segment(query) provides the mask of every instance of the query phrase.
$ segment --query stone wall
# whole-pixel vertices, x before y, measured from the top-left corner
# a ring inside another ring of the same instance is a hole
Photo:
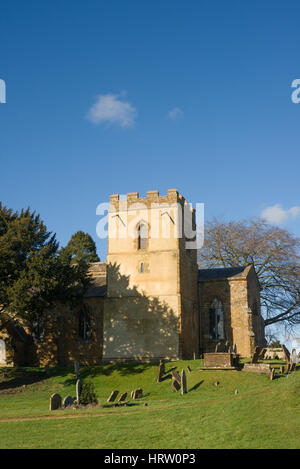
[[[200,317],[201,339],[201,348],[202,352],[214,352],[216,344],[219,340],[212,340],[209,333],[209,309],[214,298],[216,298],[222,302],[224,314],[225,337],[232,345],[236,345],[237,351],[241,356],[250,356],[254,352],[255,346],[265,346],[263,322],[260,311],[259,292],[259,286],[253,266],[248,266],[245,270],[243,274],[235,277],[199,282],[199,297]]]

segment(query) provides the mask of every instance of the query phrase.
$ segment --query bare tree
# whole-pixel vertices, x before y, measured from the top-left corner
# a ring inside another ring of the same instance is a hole
[[[265,320],[265,326],[277,323],[284,323],[287,327],[292,329],[295,325],[300,324],[300,240],[284,229],[268,225],[265,221],[258,219],[248,221],[230,222],[222,222],[214,219],[205,226],[205,237],[204,246],[198,253],[199,266],[208,268],[215,267],[234,267],[253,263],[260,282],[261,290],[262,313]]]

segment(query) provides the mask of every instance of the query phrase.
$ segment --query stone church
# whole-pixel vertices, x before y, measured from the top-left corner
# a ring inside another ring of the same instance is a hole
[[[0,349],[3,363],[34,364],[46,365],[67,364],[77,360],[86,365],[125,361],[147,361],[163,359],[173,360],[198,358],[205,352],[214,351],[217,343],[228,341],[241,356],[250,356],[256,346],[265,346],[263,321],[260,310],[260,287],[254,267],[250,265],[231,268],[199,269],[197,262],[197,249],[189,247],[185,226],[195,229],[195,211],[177,190],[171,188],[166,196],[159,196],[158,191],[148,191],[146,197],[140,198],[138,193],[129,193],[125,200],[116,195],[111,196],[107,222],[108,230],[107,261],[90,264],[90,286],[79,304],[57,304],[47,311],[33,338],[26,329],[12,324],[9,333],[0,340]]]

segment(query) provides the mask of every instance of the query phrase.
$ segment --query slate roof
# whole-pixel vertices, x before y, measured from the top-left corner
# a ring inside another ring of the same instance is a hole
[[[198,281],[206,281],[223,279],[232,278],[245,278],[247,275],[252,265],[247,266],[224,268],[198,269]]]
[[[107,281],[106,280],[106,276],[96,276],[91,278],[91,283],[89,287],[84,296],[85,298],[98,297],[102,297],[106,295],[106,285]]]

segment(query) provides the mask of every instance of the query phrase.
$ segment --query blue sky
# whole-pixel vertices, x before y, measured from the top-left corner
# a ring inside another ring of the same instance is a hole
[[[300,4],[296,1],[160,1],[156,0],[64,1],[13,1],[1,3],[0,32],[0,78],[6,81],[7,103],[0,105],[0,200],[10,207],[18,209],[29,205],[40,213],[50,230],[56,232],[60,243],[65,244],[76,230],[88,231],[96,240],[100,257],[105,260],[106,242],[96,239],[96,207],[113,193],[139,192],[142,196],[149,190],[158,189],[163,196],[169,188],[177,188],[191,203],[204,202],[206,219],[214,216],[232,219],[260,216],[263,210],[273,207],[268,213],[282,225],[300,236],[299,157],[300,104],[291,102],[291,82],[300,77]]]

